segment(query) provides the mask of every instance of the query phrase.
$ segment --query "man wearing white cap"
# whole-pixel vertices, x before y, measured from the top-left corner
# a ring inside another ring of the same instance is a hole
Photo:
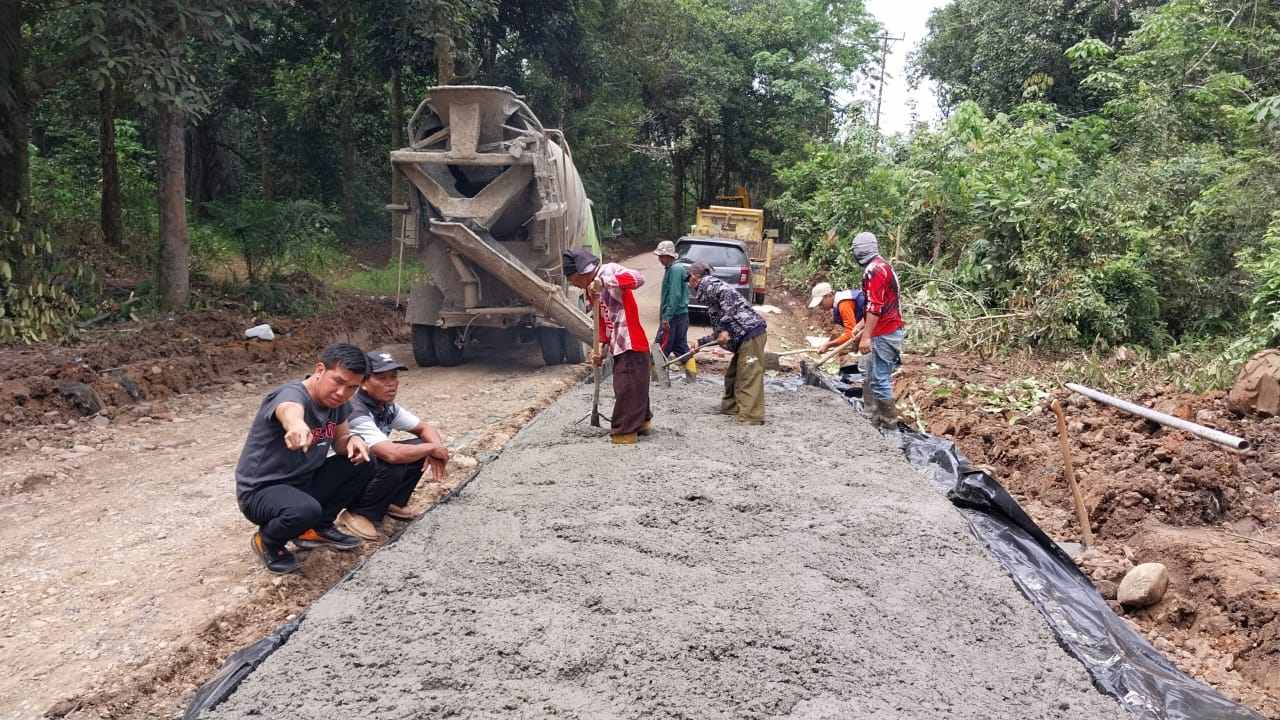
[[[655,252],[665,269],[661,289],[659,346],[668,357],[678,357],[689,352],[687,337],[689,326],[688,296],[689,290],[687,282],[688,268],[687,264],[675,262],[678,256],[673,242],[668,240],[659,243]],[[686,371],[690,374],[696,373],[696,362],[691,356],[685,363]]]
[[[831,312],[832,323],[843,328],[843,333],[830,339],[817,349],[820,354],[842,345],[859,336],[861,332],[861,323],[864,317],[866,304],[865,295],[862,291],[847,289],[836,294],[831,283],[821,282],[812,287],[809,309],[821,307],[825,311]],[[856,351],[856,344],[845,351],[850,352]]]
[[[897,417],[891,382],[892,373],[901,364],[901,354],[905,331],[899,308],[899,283],[893,268],[880,256],[877,237],[869,232],[862,232],[855,237],[852,248],[855,259],[863,267],[862,290],[865,294],[867,304],[863,330],[859,342],[859,353],[871,355],[867,385],[871,392],[863,392],[863,401],[870,411],[874,424],[884,429],[897,429]]]

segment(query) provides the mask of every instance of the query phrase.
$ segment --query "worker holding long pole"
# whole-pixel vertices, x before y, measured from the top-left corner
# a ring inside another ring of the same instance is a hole
[[[711,267],[702,261],[689,267],[689,284],[697,301],[705,306],[714,334],[700,339],[699,346],[717,342],[733,351],[733,356],[725,373],[722,401],[719,409],[722,414],[735,415],[740,423],[759,426],[764,423],[765,410],[764,395],[765,348],[767,339],[767,323],[736,290],[712,275]]]
[[[842,329],[840,335],[835,335],[816,349],[819,354],[824,354],[830,350],[844,345],[851,340],[855,341],[850,349],[841,353],[855,351],[860,338],[866,307],[865,293],[861,290],[846,289],[837,293],[829,282],[819,282],[812,288],[809,309],[819,308],[831,313],[832,325]]]
[[[603,343],[613,359],[613,381],[615,400],[611,421],[610,437],[614,444],[625,445],[636,444],[637,436],[650,434],[652,415],[649,399],[649,381],[650,345],[640,321],[639,311],[633,291],[644,284],[643,273],[615,263],[603,263],[583,247],[563,253],[563,272],[570,283],[588,293],[589,302],[599,309],[599,322],[596,328],[598,342]],[[593,347],[591,362],[598,367],[604,360],[601,350]]]

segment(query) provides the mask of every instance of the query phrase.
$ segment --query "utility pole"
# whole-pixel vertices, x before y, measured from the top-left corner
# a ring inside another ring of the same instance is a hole
[[[881,110],[883,95],[883,90],[890,42],[904,41],[906,36],[896,37],[889,35],[879,35],[872,38],[881,41],[881,61],[880,76],[877,91],[877,102],[875,118],[875,129],[878,135],[880,128]]]

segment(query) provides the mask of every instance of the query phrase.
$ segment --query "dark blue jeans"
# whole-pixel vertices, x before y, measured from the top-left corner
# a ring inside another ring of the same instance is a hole
[[[683,355],[690,350],[687,340],[689,325],[689,315],[687,312],[673,316],[670,320],[670,332],[663,334],[660,346],[664,353],[669,357]]]

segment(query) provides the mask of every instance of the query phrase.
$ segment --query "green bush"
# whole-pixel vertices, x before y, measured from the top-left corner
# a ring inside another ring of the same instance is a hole
[[[273,281],[286,274],[301,272],[323,275],[342,261],[343,257],[334,229],[339,220],[336,214],[317,203],[301,200],[274,202],[252,199],[241,199],[236,201],[211,203],[206,206],[215,223],[244,262],[248,281],[251,285]],[[210,246],[216,249],[216,238],[211,238]]]

